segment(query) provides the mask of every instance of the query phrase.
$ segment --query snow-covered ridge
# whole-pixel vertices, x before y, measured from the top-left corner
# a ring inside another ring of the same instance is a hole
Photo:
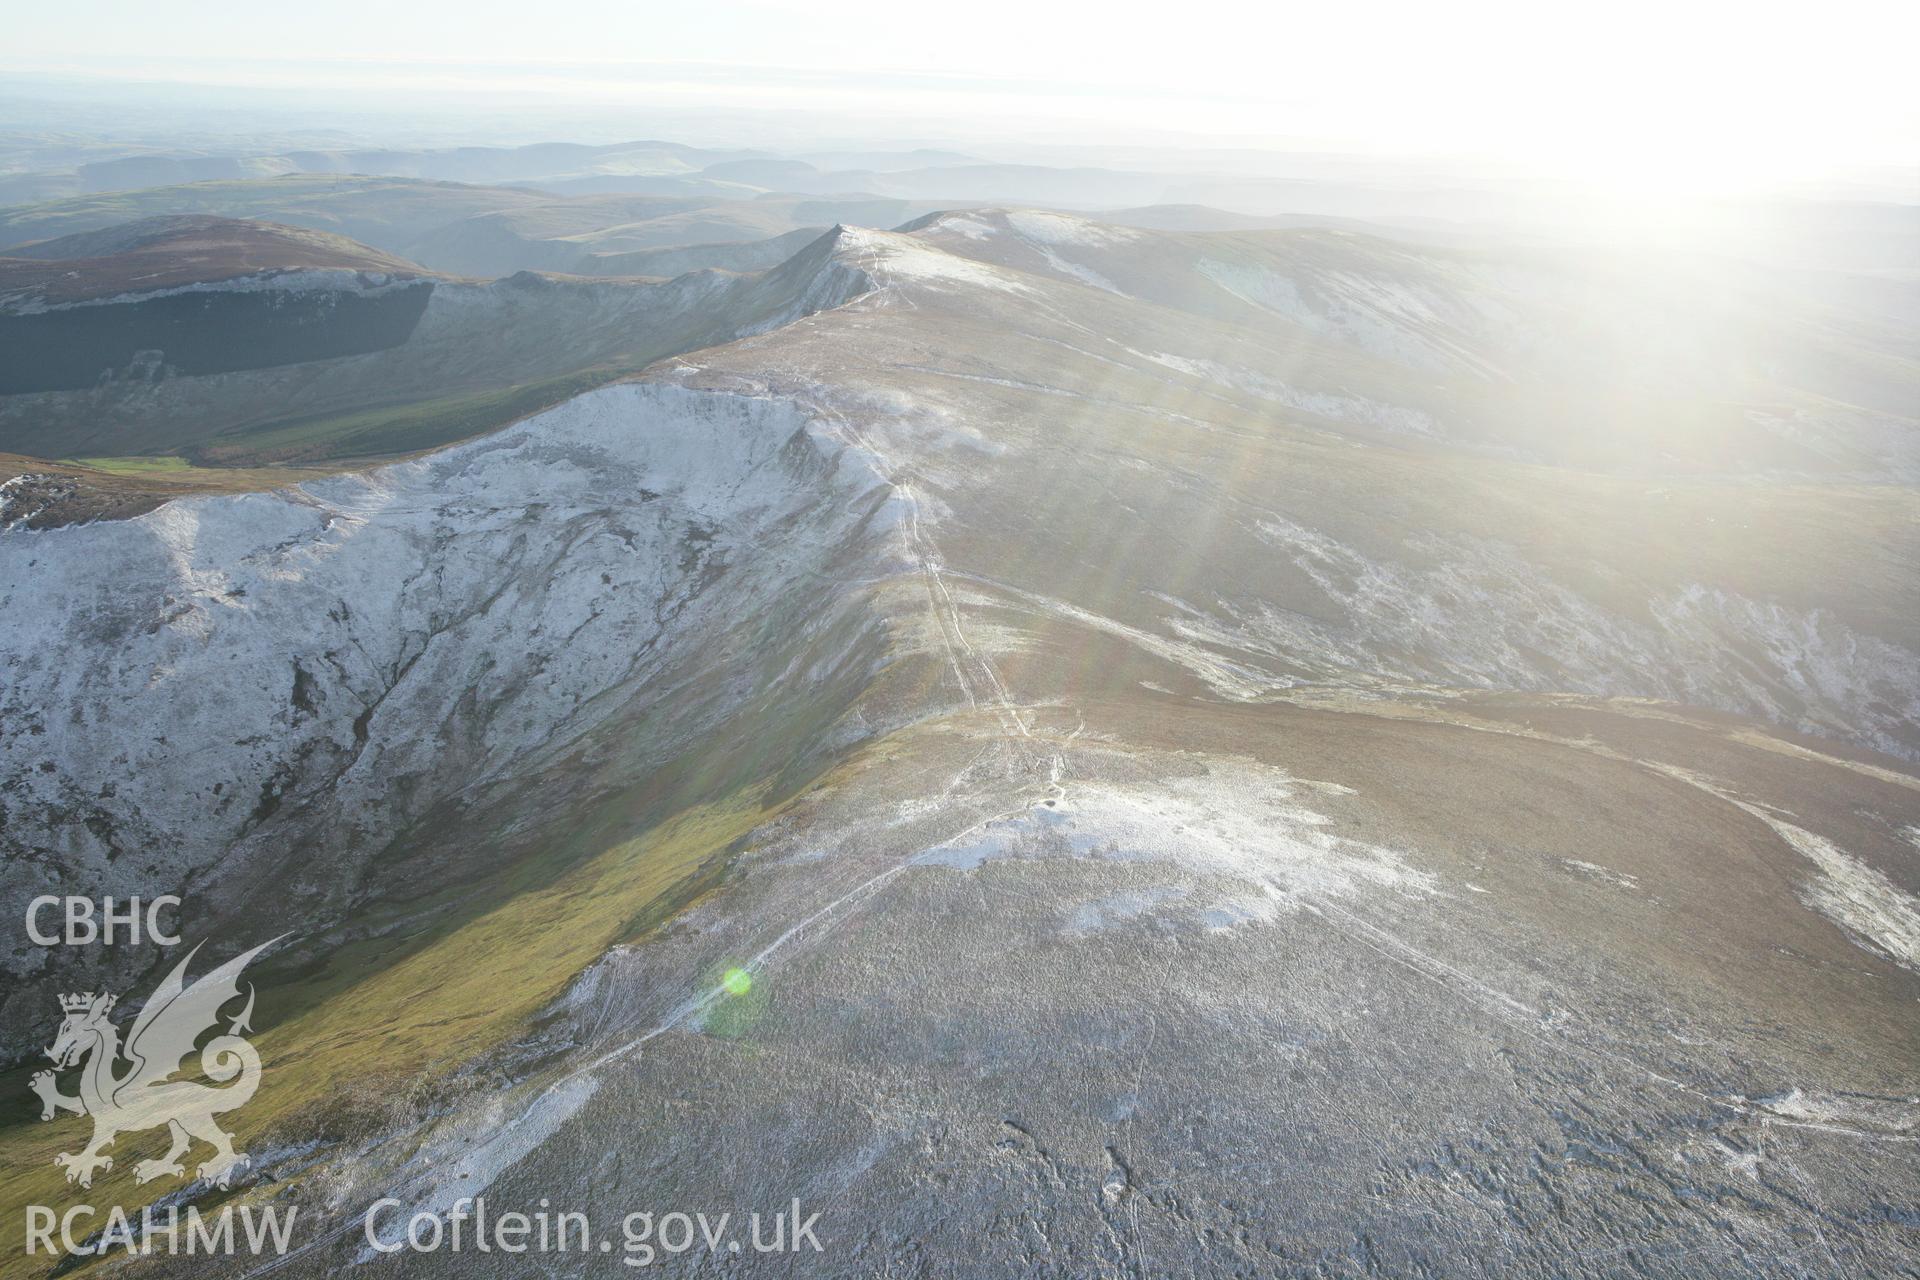
[[[966,251],[976,245],[989,250],[987,257],[1012,256],[1009,265],[1042,271],[1124,297],[1128,292],[1107,276],[1074,255],[1122,249],[1146,238],[1142,232],[1069,214],[1041,210],[1009,209],[936,214],[907,224],[905,231],[930,234],[962,249],[958,256],[977,262]]]
[[[1013,294],[1032,293],[1031,287],[1012,274],[984,262],[947,253],[908,234],[875,231],[862,228],[846,227],[839,229],[839,253],[882,284],[903,280],[936,288],[981,288]]]

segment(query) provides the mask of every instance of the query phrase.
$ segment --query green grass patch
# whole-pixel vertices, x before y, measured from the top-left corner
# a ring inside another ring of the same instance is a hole
[[[473,852],[474,874],[418,878],[430,891],[385,895],[352,921],[364,935],[309,961],[258,965],[257,1045],[265,1067],[258,1096],[229,1118],[241,1151],[316,1140],[341,1151],[495,1082],[462,1068],[525,1033],[577,975],[614,945],[642,940],[718,886],[750,833],[827,775],[858,768],[862,756],[793,749],[823,739],[862,685],[852,678],[821,683],[743,724],[733,721],[705,748],[651,763],[657,728],[645,712],[609,728],[593,758],[554,767],[576,797],[547,833],[513,846]],[[66,1185],[52,1157],[84,1146],[91,1123],[70,1115],[42,1125],[25,1081],[36,1063],[0,1077],[0,1093],[15,1100],[0,1124],[0,1221],[17,1221],[25,1203],[122,1205],[132,1212],[173,1188],[171,1183],[136,1186],[132,1168],[167,1144],[162,1131],[123,1134],[112,1151],[116,1166],[84,1194]],[[497,814],[485,808],[448,818],[462,825],[430,842],[443,856],[498,829]],[[822,653],[864,643],[852,621],[845,631],[814,638]],[[778,622],[756,618],[742,640],[749,643]],[[722,975],[685,974],[689,992]],[[400,845],[392,857],[424,856],[423,848]],[[145,994],[157,974],[128,994]]]
[[[187,472],[195,469],[187,459],[179,456],[128,456],[124,457],[96,457],[70,459],[75,464],[111,474],[136,476]]]
[[[241,1151],[318,1136],[340,1138],[362,1122],[353,1112],[371,1109],[378,1124],[390,1099],[430,1092],[459,1066],[518,1033],[608,946],[642,936],[716,884],[740,839],[767,818],[756,786],[716,804],[696,806],[553,875],[563,849],[528,859],[504,875],[498,905],[410,938],[384,938],[348,944],[303,976],[261,984],[261,1015],[278,1020],[253,1037],[265,1065],[258,1095],[229,1118]],[[85,1193],[67,1185],[52,1159],[57,1152],[80,1150],[91,1133],[91,1121],[65,1114],[57,1122],[17,1124],[0,1132],[0,1206],[10,1221],[25,1203],[64,1204],[83,1198],[103,1212],[115,1203],[134,1211],[168,1188],[135,1184],[132,1167],[167,1144],[164,1130],[123,1133],[112,1151],[116,1164]]]
[[[232,433],[191,448],[194,461],[210,466],[249,467],[400,455],[425,451],[493,430],[635,371],[640,365],[588,369],[504,388],[443,397],[408,404],[297,419]]]

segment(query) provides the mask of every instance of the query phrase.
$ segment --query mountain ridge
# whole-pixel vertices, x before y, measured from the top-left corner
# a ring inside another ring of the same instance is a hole
[[[10,841],[0,911],[38,893],[185,886],[181,929],[242,943],[308,922],[262,982],[264,1085],[239,1135],[316,1221],[281,1271],[316,1278],[354,1263],[374,1196],[438,1213],[464,1197],[566,1203],[611,1222],[634,1205],[804,1198],[838,1214],[825,1275],[924,1271],[931,1242],[975,1270],[1042,1272],[1066,1257],[1142,1272],[1176,1259],[1254,1275],[1337,1264],[1554,1276],[1575,1256],[1654,1276],[1720,1249],[1787,1276],[1817,1236],[1870,1270],[1899,1265],[1905,1230],[1883,1207],[1911,1189],[1920,961],[1920,713],[1910,485],[1857,483],[1846,456],[1788,479],[1729,470],[1678,428],[1657,473],[1588,467],[1546,419],[1520,440],[1554,462],[1502,455],[1470,432],[1511,387],[1564,372],[1551,337],[1609,330],[1551,290],[1580,264],[1472,258],[1325,234],[1166,236],[1028,209],[947,215],[906,234],[838,225],[765,274],[694,277],[689,294],[751,300],[693,346],[499,429],[410,460],[267,493],[179,500],[135,519],[0,536],[1,797]],[[7,953],[6,1050],[34,1052],[47,1022],[24,981],[121,986],[166,962],[130,947],[70,957]],[[0,1129],[13,1201],[58,1183],[45,1128]],[[577,283],[536,277],[463,287],[577,305]],[[457,1275],[466,1260],[421,1257],[420,1275]],[[150,1199],[117,1171],[95,1193]],[[378,1105],[339,1084],[343,1053]],[[1457,1213],[1464,1187],[1501,1225]],[[980,1233],[1010,1203],[1022,1223]]]

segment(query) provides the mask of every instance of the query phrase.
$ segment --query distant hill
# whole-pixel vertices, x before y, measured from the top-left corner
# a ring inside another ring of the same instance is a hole
[[[0,257],[0,394],[81,392],[111,384],[147,386],[170,377],[223,374],[367,354],[404,344],[426,310],[434,279],[415,264],[336,235],[271,223],[196,215],[172,215],[25,245],[26,256]]]
[[[269,271],[334,270],[417,276],[425,274],[418,265],[335,234],[266,222],[201,215],[162,215],[100,230],[81,232],[19,247],[0,259],[0,311],[11,301],[59,305],[130,293],[146,293],[188,285],[220,282]]]
[[[255,180],[199,182],[103,195],[82,196],[14,209],[0,209],[0,255],[17,256],[18,245],[112,227],[155,215],[203,214],[234,218],[263,218],[282,224],[343,235],[381,250],[406,255],[406,247],[430,230],[475,214],[552,202],[553,198],[539,192],[407,178],[317,175],[292,175]]]
[[[622,263],[607,274],[651,275],[687,265],[674,279],[589,279],[524,271],[485,283],[432,274],[410,262],[336,236],[269,224],[190,217],[153,219],[40,244],[36,252],[95,252],[84,259],[0,259],[0,278],[22,281],[0,319],[0,450],[41,458],[182,456],[197,464],[237,467],[307,464],[412,452],[484,431],[666,357],[762,331],[837,301],[852,285],[821,270],[809,236],[789,234],[763,244],[666,250],[681,259]]]
[[[434,271],[464,276],[503,277],[526,270],[575,274],[676,274],[670,264],[621,260],[623,255],[666,249],[688,249],[683,270],[704,266],[752,270],[771,265],[795,246],[786,237],[803,230],[815,233],[838,222],[885,226],[952,205],[869,195],[769,195],[734,183],[719,195],[678,189],[668,194],[622,191],[561,197],[528,188],[489,187],[407,177],[292,175],[245,181],[214,181],[63,200],[12,210],[0,209],[0,257],[29,256],[22,247],[164,215],[197,215],[260,220],[343,236]],[[714,245],[759,245],[736,252],[712,252]]]
[[[409,256],[440,270],[471,276],[498,276],[527,269],[585,275],[675,273],[644,257],[662,251],[758,244],[760,248],[735,254],[690,254],[685,269],[707,265],[746,270],[771,265],[798,246],[785,239],[802,230],[816,234],[833,224],[890,225],[929,211],[927,203],[859,195],[833,198],[785,195],[751,199],[619,194],[576,196],[466,217],[428,232],[410,246]]]
[[[148,187],[306,175],[376,175],[469,183],[537,183],[544,179],[609,174],[637,176],[691,174],[711,164],[768,157],[766,151],[706,149],[652,139],[607,145],[544,143],[513,147],[299,149],[276,154],[232,154],[181,149],[145,151],[80,160],[65,167],[0,175],[0,204],[134,190]]]

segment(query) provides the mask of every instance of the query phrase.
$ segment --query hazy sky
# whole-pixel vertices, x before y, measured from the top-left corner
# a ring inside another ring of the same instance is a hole
[[[67,0],[12,9],[0,62],[5,70],[367,91],[469,91],[640,107],[799,108],[880,122],[957,122],[979,134],[1028,128],[1120,141],[1131,131],[1405,152],[1462,153],[1551,162],[1627,181],[1709,183],[1752,174],[1796,176],[1854,164],[1920,161],[1920,104],[1911,64],[1920,42],[1920,6],[1850,0],[1781,4],[1758,0],[1624,0],[1578,5],[1532,0],[1397,0],[1288,6],[1192,0],[1173,5],[1050,5],[1029,0],[852,0],[661,4],[614,0],[341,0],[323,7],[262,5],[256,0],[197,0],[183,7],[140,0]]]

